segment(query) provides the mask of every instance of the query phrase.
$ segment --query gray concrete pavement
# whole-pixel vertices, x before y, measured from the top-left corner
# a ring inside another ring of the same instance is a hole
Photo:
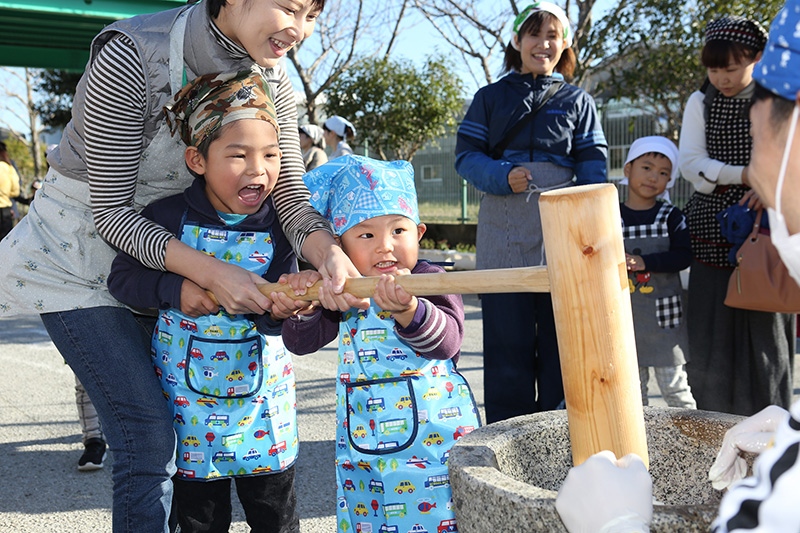
[[[38,317],[0,319],[0,367],[3,371],[4,385],[0,392],[0,532],[18,533],[111,531],[112,486],[110,465],[114,458],[110,456],[103,471],[79,472],[76,468],[82,449],[74,396],[74,376],[51,342]],[[332,344],[316,354],[294,358],[297,381],[298,422],[301,446],[297,469],[297,484],[302,533],[329,533],[336,530],[335,521],[336,493],[334,467],[336,346]],[[467,319],[467,335],[459,367],[470,382],[477,401],[483,407],[480,307],[476,297],[468,295],[465,299]],[[236,505],[232,533],[249,532],[240,508]]]
[[[0,390],[0,531],[17,533],[110,531],[112,490],[109,458],[105,469],[93,472],[79,472],[76,467],[82,449],[75,405],[73,375],[52,344],[38,317],[0,319],[0,367],[3,371],[4,385]],[[294,365],[297,377],[298,419],[301,447],[297,468],[297,484],[302,533],[329,533],[335,530],[334,420],[335,402],[336,348],[333,343],[316,354],[295,358]],[[466,332],[459,369],[470,383],[483,417],[482,343],[480,306],[476,296],[465,296]],[[249,531],[240,509],[235,505],[233,533]],[[665,405],[651,382],[650,405]]]

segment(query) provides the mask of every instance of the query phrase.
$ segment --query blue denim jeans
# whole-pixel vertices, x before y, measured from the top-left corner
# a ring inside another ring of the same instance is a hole
[[[481,295],[483,326],[484,370],[484,390],[486,421],[490,423],[522,415],[559,408],[564,397],[551,294],[510,293]]]
[[[53,342],[87,391],[98,412],[105,436],[113,455],[113,532],[167,532],[172,496],[171,476],[175,473],[175,453],[176,441],[169,409],[154,371],[150,355],[150,340],[156,319],[136,316],[127,309],[112,307],[100,307],[42,314],[41,318]]]

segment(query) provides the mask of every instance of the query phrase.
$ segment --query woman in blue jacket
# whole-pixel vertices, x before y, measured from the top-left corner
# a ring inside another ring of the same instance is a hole
[[[592,97],[581,89],[565,82],[572,74],[577,60],[572,49],[572,32],[565,12],[553,3],[541,1],[530,5],[519,14],[513,23],[513,36],[506,49],[504,65],[507,75],[477,92],[458,131],[455,166],[459,174],[483,193],[477,232],[477,268],[482,269],[544,265],[545,257],[538,203],[539,192],[570,186],[606,181],[607,145]],[[525,414],[557,408],[564,399],[551,297],[548,293],[532,294],[482,294],[484,353],[484,381],[487,423]]]

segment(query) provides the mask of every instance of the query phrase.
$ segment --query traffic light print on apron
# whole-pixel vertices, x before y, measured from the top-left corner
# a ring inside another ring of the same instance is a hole
[[[152,354],[155,368],[174,415],[174,425],[178,438],[176,462],[179,476],[188,479],[202,479],[280,471],[291,465],[296,460],[297,444],[295,382],[290,354],[285,351],[280,336],[263,336],[245,315],[230,315],[223,311],[194,319],[172,309],[161,313],[152,341]],[[260,275],[267,271],[273,253],[270,233],[234,231],[185,225],[181,240],[191,246]]]
[[[366,311],[354,309],[345,314],[340,328],[339,377],[337,384],[337,488],[339,499],[337,510],[337,528],[343,532],[366,531],[389,533],[457,531],[447,467],[449,451],[457,439],[479,426],[477,409],[469,386],[450,361],[424,359],[401,341],[394,331],[395,322],[390,315],[373,305]]]

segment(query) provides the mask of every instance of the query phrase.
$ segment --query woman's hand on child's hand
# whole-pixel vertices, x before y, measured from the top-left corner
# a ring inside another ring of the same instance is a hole
[[[324,279],[323,286],[320,290],[320,302],[322,306],[330,310],[345,311],[353,307],[365,309],[369,308],[369,300],[358,298],[343,292],[346,279],[350,278],[361,277],[361,275],[351,261],[340,247],[332,246],[319,270]]]
[[[306,311],[312,311],[319,302],[310,302],[306,300],[295,300],[285,293],[276,291],[269,294],[272,301],[272,317],[278,320],[282,320],[299,313]],[[308,288],[323,278],[318,272],[311,270],[306,270],[298,273],[284,274],[279,278],[279,283],[285,285],[289,285],[298,296],[306,294]]]
[[[272,304],[271,315],[274,320],[283,320],[288,318],[297,314],[304,314],[314,310],[318,302],[312,302],[304,300],[294,300],[289,296],[282,292],[273,292],[270,296],[272,300]]]
[[[325,279],[319,290],[319,302],[325,308],[331,310],[344,312],[354,307],[362,309],[367,309],[370,304],[369,299],[362,299],[345,292],[338,295],[334,290],[330,279]]]
[[[258,285],[267,283],[263,278],[238,266],[225,263],[221,261],[215,261],[219,265],[215,265],[215,274],[211,277],[212,282],[209,288],[226,312],[230,314],[246,314],[251,313],[260,315],[270,310],[272,304],[269,298],[260,292]]]
[[[637,255],[627,254],[626,252],[626,265],[628,271],[641,271],[645,269],[645,263],[641,256]]]
[[[513,193],[520,193],[526,191],[529,183],[532,179],[530,170],[524,167],[513,167],[507,177],[509,185]]]
[[[318,272],[314,270],[304,270],[299,272],[282,274],[277,282],[282,285],[289,285],[294,291],[297,296],[306,294],[307,290],[317,282],[323,279],[323,276]]]
[[[184,279],[181,288],[181,294],[180,309],[182,313],[193,318],[206,315],[218,313],[219,306],[205,290],[189,279]]]

